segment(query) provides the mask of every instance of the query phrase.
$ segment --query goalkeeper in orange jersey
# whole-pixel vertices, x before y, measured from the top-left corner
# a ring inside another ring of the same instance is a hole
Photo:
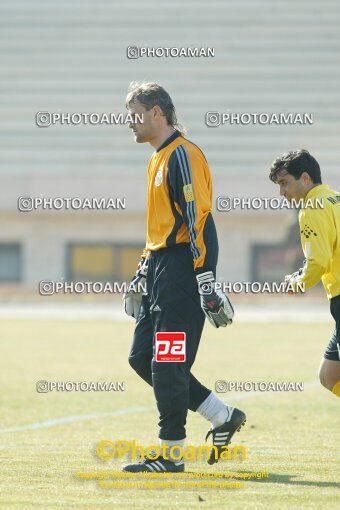
[[[212,423],[207,437],[211,435],[215,448],[208,462],[212,464],[218,461],[223,447],[229,443],[233,435],[245,421],[246,417],[242,411],[223,402],[195,378],[191,371],[199,345],[205,318],[215,327],[224,327],[232,323],[234,312],[229,300],[215,285],[216,267],[218,255],[217,233],[212,215],[212,182],[210,170],[204,154],[197,146],[185,138],[177,122],[174,105],[168,93],[157,83],[131,84],[127,97],[126,105],[133,120],[130,125],[137,143],[149,143],[154,149],[147,169],[148,191],[146,244],[141,263],[133,281],[135,285],[142,279],[146,279],[147,294],[142,296],[130,291],[125,296],[125,312],[137,319],[129,362],[140,377],[153,387],[159,413],[159,439],[162,450],[164,445],[169,449],[164,456],[127,465],[124,469],[131,472],[180,472],[184,470],[183,459],[178,459],[178,452],[184,443],[186,418],[188,410],[196,411]],[[155,335],[160,332],[180,332],[185,334],[186,346],[186,359],[181,361],[157,361]],[[137,117],[143,115],[143,123],[138,122]]]

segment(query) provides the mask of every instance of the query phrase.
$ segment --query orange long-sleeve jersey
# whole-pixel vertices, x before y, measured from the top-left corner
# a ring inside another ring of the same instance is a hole
[[[198,273],[208,270],[215,272],[218,255],[218,245],[216,229],[211,213],[212,207],[212,182],[210,170],[204,155],[199,148],[176,131],[151,156],[148,167],[147,237],[146,244],[143,254],[144,258],[149,251],[154,251],[181,243],[189,243],[192,252],[194,269]]]

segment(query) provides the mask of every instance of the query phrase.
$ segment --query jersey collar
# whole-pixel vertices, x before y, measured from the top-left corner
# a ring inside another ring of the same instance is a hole
[[[163,149],[171,143],[178,137],[182,135],[181,134],[177,129],[171,136],[166,139],[156,151],[157,152],[158,152]]]
[[[329,185],[322,184],[314,187],[308,192],[304,198],[304,202],[309,199],[315,197],[319,192],[320,191],[329,189]]]

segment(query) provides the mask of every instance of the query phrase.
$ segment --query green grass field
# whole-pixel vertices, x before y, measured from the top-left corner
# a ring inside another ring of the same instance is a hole
[[[255,396],[242,392],[229,394],[230,402],[243,409],[248,417],[246,426],[235,436],[233,444],[245,445],[248,459],[241,461],[226,461],[210,466],[205,462],[187,462],[186,471],[210,473],[268,472],[269,478],[243,481],[243,488],[143,489],[104,489],[94,480],[80,480],[74,475],[79,471],[119,471],[124,460],[99,461],[94,452],[95,444],[102,439],[119,440],[135,440],[144,446],[156,443],[158,417],[151,388],[138,378],[126,362],[134,324],[105,321],[72,321],[0,320],[0,333],[2,357],[0,371],[1,400],[0,432],[1,470],[1,507],[7,510],[56,509],[166,509],[170,508],[187,509],[269,509],[340,508],[339,402],[334,395],[317,385],[306,387],[303,392],[259,393]],[[332,328],[331,324],[236,324],[225,330],[215,330],[207,324],[193,372],[207,386],[213,388],[217,379],[237,381],[316,381],[319,362]],[[52,381],[125,381],[125,392],[64,392],[36,393],[35,382],[44,379]],[[188,413],[187,444],[202,445],[209,424],[196,414]],[[105,413],[144,407],[148,409],[133,413],[101,416]],[[26,427],[51,420],[50,426]],[[68,417],[69,421],[57,424],[53,420]],[[227,402],[228,394],[220,394]],[[82,417],[94,414],[89,420]]]

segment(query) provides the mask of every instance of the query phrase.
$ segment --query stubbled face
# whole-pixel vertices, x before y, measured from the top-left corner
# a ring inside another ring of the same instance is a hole
[[[129,106],[128,113],[133,117],[134,121],[129,123],[129,128],[133,131],[136,143],[142,143],[149,142],[154,136],[155,131],[155,127],[152,121],[153,119],[153,109],[148,111],[142,104],[136,101]],[[135,117],[135,114],[142,115],[143,117],[143,123],[140,123],[139,119]]]
[[[293,200],[298,201],[304,198],[310,189],[310,185],[311,181],[309,176],[306,172],[302,174],[299,179],[294,179],[296,178],[285,170],[281,170],[277,175],[276,182],[280,188],[280,196],[284,196],[289,202]]]

